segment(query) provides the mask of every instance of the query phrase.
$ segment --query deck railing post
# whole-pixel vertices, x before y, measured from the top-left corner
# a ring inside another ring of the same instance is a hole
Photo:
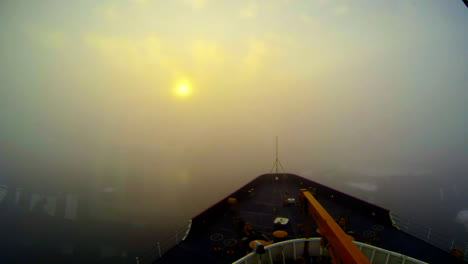
[[[293,256],[295,260],[297,257],[296,248],[296,244],[294,241],[293,246],[293,251],[294,255]]]
[[[284,249],[282,245],[280,246],[282,254],[282,258],[283,264],[286,264],[286,260],[284,252]]]
[[[390,257],[390,253],[387,253],[387,255],[386,259],[385,264],[388,264]]]
[[[403,260],[401,264],[405,264],[406,262],[406,258],[407,260],[406,256],[402,256]]]
[[[157,246],[160,259],[162,256],[160,244],[161,243],[157,242]]]
[[[372,264],[375,256],[376,250],[376,249],[374,248],[372,252],[371,258],[370,261]]]

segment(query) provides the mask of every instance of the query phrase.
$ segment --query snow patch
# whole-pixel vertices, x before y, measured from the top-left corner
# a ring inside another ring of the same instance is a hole
[[[431,171],[424,169],[411,169],[391,168],[362,168],[353,170],[357,173],[372,177],[384,177],[401,176],[414,177],[427,175],[431,174]]]
[[[455,221],[459,223],[464,225],[467,230],[468,230],[468,209],[464,209],[464,210],[459,211],[455,219]]]
[[[103,188],[103,193],[112,193],[116,191],[116,188],[111,186],[106,186],[108,187]]]
[[[348,185],[353,187],[356,188],[366,191],[370,192],[374,192],[378,190],[378,186],[376,184],[365,182],[349,182]]]

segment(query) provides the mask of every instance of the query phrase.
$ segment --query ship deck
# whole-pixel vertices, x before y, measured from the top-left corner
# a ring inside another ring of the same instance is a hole
[[[245,255],[249,251],[248,240],[242,230],[244,223],[250,222],[258,233],[265,235],[268,239],[279,240],[272,235],[276,229],[281,229],[287,232],[287,236],[280,239],[285,240],[304,237],[304,219],[299,204],[299,189],[304,188],[310,190],[332,217],[336,219],[343,217],[347,220],[345,231],[352,235],[356,241],[364,242],[381,248],[400,253],[430,263],[461,263],[450,257],[448,253],[424,241],[397,229],[393,224],[388,210],[369,203],[315,182],[292,174],[266,174],[260,176],[192,219],[192,223],[190,232],[186,239],[180,242],[158,259],[149,261],[149,263],[231,263]],[[285,225],[275,225],[274,220],[279,217],[286,218],[290,221]],[[310,237],[320,236],[314,226]],[[235,198],[236,203],[229,203],[228,198]],[[290,198],[294,199],[294,204]]]

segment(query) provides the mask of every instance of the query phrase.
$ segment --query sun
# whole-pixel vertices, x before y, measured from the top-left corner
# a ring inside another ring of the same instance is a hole
[[[191,95],[192,91],[192,90],[191,86],[189,82],[185,80],[183,80],[178,82],[175,88],[175,94],[180,97],[187,97]]]

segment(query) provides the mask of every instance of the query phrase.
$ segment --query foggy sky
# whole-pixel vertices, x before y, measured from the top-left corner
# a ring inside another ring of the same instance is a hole
[[[467,186],[468,134],[468,12],[461,1],[411,0],[379,1],[368,0],[350,1],[343,0],[221,1],[200,0],[146,1],[7,1],[0,2],[0,180],[43,189],[80,188],[99,189],[99,179],[104,177],[109,181],[139,175],[144,177],[154,213],[163,214],[168,203],[174,208],[173,217],[190,217],[262,173],[269,172],[274,161],[276,135],[280,140],[280,158],[286,170],[353,192],[360,188],[372,191],[382,187],[381,173],[386,177],[398,176],[402,184],[411,182],[411,174],[424,179],[417,191],[425,195],[435,189],[439,196],[439,186],[450,189],[452,185]],[[184,99],[174,94],[175,85],[181,80],[189,80],[193,93]],[[375,195],[375,202],[396,207],[398,194]],[[455,210],[468,209],[465,200],[457,197]],[[195,206],[185,209],[186,197],[193,199]],[[447,221],[454,221],[456,214],[447,215]]]

